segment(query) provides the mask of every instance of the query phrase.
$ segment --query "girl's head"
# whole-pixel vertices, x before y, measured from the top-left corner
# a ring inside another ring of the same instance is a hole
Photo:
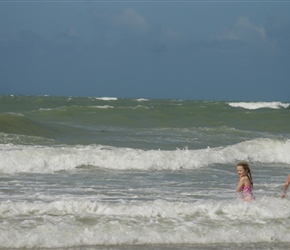
[[[243,161],[237,164],[237,172],[240,177],[246,176],[248,177],[250,181],[252,186],[253,186],[252,176],[251,175],[251,171],[248,163]]]

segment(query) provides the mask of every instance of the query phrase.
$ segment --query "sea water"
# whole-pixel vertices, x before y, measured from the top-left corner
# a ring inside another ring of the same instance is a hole
[[[290,104],[278,102],[233,102],[209,101],[171,100],[82,97],[23,96],[0,96],[0,248],[21,249],[142,249],[290,249],[290,190],[285,200],[280,198],[283,185],[290,171]],[[238,180],[236,165],[241,160],[247,161],[250,165],[254,182],[255,201],[248,203],[243,201],[235,191]]]

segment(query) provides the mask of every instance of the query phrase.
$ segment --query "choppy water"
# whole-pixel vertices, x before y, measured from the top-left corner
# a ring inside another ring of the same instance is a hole
[[[284,200],[280,199],[282,187],[290,170],[290,126],[289,103],[272,102],[268,103],[223,102],[207,101],[130,99],[83,97],[18,96],[0,96],[0,248],[111,249],[288,249],[290,242],[290,195]],[[244,203],[235,192],[238,179],[235,166],[239,160],[249,161],[253,175],[255,202]]]

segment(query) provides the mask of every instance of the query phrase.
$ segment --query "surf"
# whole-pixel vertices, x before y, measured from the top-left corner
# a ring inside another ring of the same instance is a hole
[[[65,145],[47,146],[14,145],[6,144],[0,145],[0,155],[1,159],[0,166],[0,172],[5,173],[34,172],[46,173],[60,171],[70,171],[82,166],[93,166],[98,168],[122,170],[128,170],[132,169],[141,170],[174,170],[203,168],[218,164],[233,164],[238,161],[245,160],[252,162],[269,164],[273,163],[290,164],[290,140],[276,140],[264,138],[259,138],[223,147],[209,148],[191,150],[187,148],[172,150],[146,150],[130,148],[122,148],[102,145],[74,146]]]
[[[228,102],[229,106],[234,107],[238,107],[251,110],[259,109],[263,109],[267,108],[272,109],[283,109],[281,108],[287,109],[290,105],[289,103],[275,102]]]
[[[232,244],[266,242],[270,243],[277,242],[287,242],[290,236],[290,228],[288,224],[283,222],[289,218],[290,202],[277,199],[263,199],[250,204],[236,201],[202,201],[190,203],[178,202],[170,202],[162,200],[157,200],[150,202],[139,202],[107,203],[85,199],[63,199],[47,202],[13,202],[9,201],[0,203],[0,212],[5,215],[7,223],[2,225],[0,243],[1,247],[20,248],[56,248],[72,246],[129,246],[154,245],[202,244]],[[29,233],[29,237],[24,237]]]

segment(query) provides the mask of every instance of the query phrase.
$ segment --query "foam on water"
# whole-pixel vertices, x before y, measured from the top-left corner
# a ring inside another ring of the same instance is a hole
[[[106,109],[111,108],[115,108],[112,106],[108,105],[105,105],[101,106],[91,106],[94,108]]]
[[[143,203],[130,202],[116,203],[103,203],[96,201],[90,201],[86,199],[60,200],[48,203],[32,202],[14,202],[8,201],[0,203],[0,214],[6,217],[6,223],[3,223],[0,229],[1,236],[0,247],[58,247],[88,245],[111,245],[174,244],[220,243],[267,242],[287,242],[290,236],[290,226],[287,222],[290,214],[290,201],[278,199],[272,197],[259,200],[250,204],[234,200],[221,202],[215,201],[201,201],[192,203],[174,202],[159,200]]]
[[[124,169],[157,170],[167,170],[192,169],[210,166],[214,164],[230,164],[242,160],[261,163],[273,163],[290,164],[290,140],[276,140],[259,138],[224,147],[210,148],[196,150],[182,149],[177,149],[173,151],[157,150],[143,150],[127,148],[119,148],[99,145],[79,146],[29,146],[5,144],[0,145],[0,158],[1,156],[0,169],[0,173],[36,172],[46,173],[64,170],[69,171],[81,166],[95,166],[101,168],[116,169],[120,170]]]
[[[96,100],[113,101],[119,100],[117,99],[119,98],[114,97],[95,97]]]
[[[268,108],[273,109],[288,108],[290,105],[289,103],[275,102],[230,102],[229,105],[233,107],[240,107],[245,109],[256,110],[254,109]]]
[[[136,101],[141,101],[139,102],[147,101],[145,102],[149,101],[149,99],[143,98],[138,98],[140,99],[136,99]]]

